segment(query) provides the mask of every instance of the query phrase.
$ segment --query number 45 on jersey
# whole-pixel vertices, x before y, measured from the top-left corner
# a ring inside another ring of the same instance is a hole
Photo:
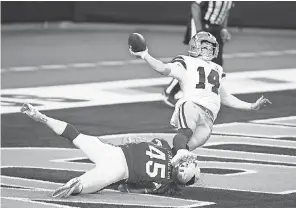
[[[165,178],[166,169],[166,165],[155,161],[154,159],[156,159],[160,161],[166,162],[166,155],[160,150],[153,146],[149,145],[149,151],[146,151],[146,155],[150,157],[151,161],[150,159],[146,164],[146,173],[151,177],[156,177],[160,172],[160,177],[163,178]]]

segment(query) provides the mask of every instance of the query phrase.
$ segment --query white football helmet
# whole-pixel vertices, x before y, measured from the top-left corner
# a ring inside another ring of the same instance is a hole
[[[176,167],[178,171],[177,177],[178,181],[184,185],[191,185],[195,183],[199,180],[200,176],[200,169],[198,166],[197,162],[198,162],[196,158],[194,158],[190,157],[192,158],[187,158],[181,161]]]
[[[189,49],[188,51],[190,56],[196,57],[200,57],[204,60],[206,61],[210,61],[218,56],[219,49],[219,45],[215,37],[209,33],[207,32],[199,32],[192,37],[189,43]]]

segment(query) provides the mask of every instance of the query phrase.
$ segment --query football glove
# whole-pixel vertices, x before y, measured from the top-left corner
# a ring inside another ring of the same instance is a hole
[[[251,104],[251,110],[257,111],[261,109],[263,107],[267,106],[268,104],[272,104],[268,99],[263,97],[262,95],[256,102]]]
[[[137,57],[144,59],[145,57],[148,53],[148,48],[147,48],[143,51],[138,52],[134,52],[133,53],[132,48],[130,45],[129,50],[130,54]]]

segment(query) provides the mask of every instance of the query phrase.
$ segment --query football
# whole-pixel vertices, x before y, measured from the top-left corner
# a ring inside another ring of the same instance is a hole
[[[132,33],[129,37],[128,41],[128,45],[131,46],[132,51],[135,52],[140,52],[145,50],[147,46],[146,43],[145,39],[141,34],[137,33]]]

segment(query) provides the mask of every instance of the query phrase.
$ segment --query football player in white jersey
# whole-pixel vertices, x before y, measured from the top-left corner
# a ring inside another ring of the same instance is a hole
[[[207,32],[200,32],[193,36],[189,43],[189,54],[177,56],[169,63],[164,63],[152,57],[148,52],[148,48],[140,52],[133,52],[130,47],[129,51],[132,55],[140,57],[144,60],[156,71],[163,75],[175,78],[179,81],[182,90],[184,94],[182,98],[178,101],[171,119],[171,124],[179,129],[173,140],[174,151],[176,155],[174,158],[176,160],[180,159],[191,151],[204,144],[209,138],[211,134],[214,122],[220,109],[221,103],[229,107],[246,110],[258,110],[267,104],[271,104],[269,100],[263,97],[259,98],[255,103],[248,103],[240,100],[229,93],[223,85],[223,81],[225,74],[222,67],[212,62],[212,59],[218,56],[219,46],[214,36]]]

